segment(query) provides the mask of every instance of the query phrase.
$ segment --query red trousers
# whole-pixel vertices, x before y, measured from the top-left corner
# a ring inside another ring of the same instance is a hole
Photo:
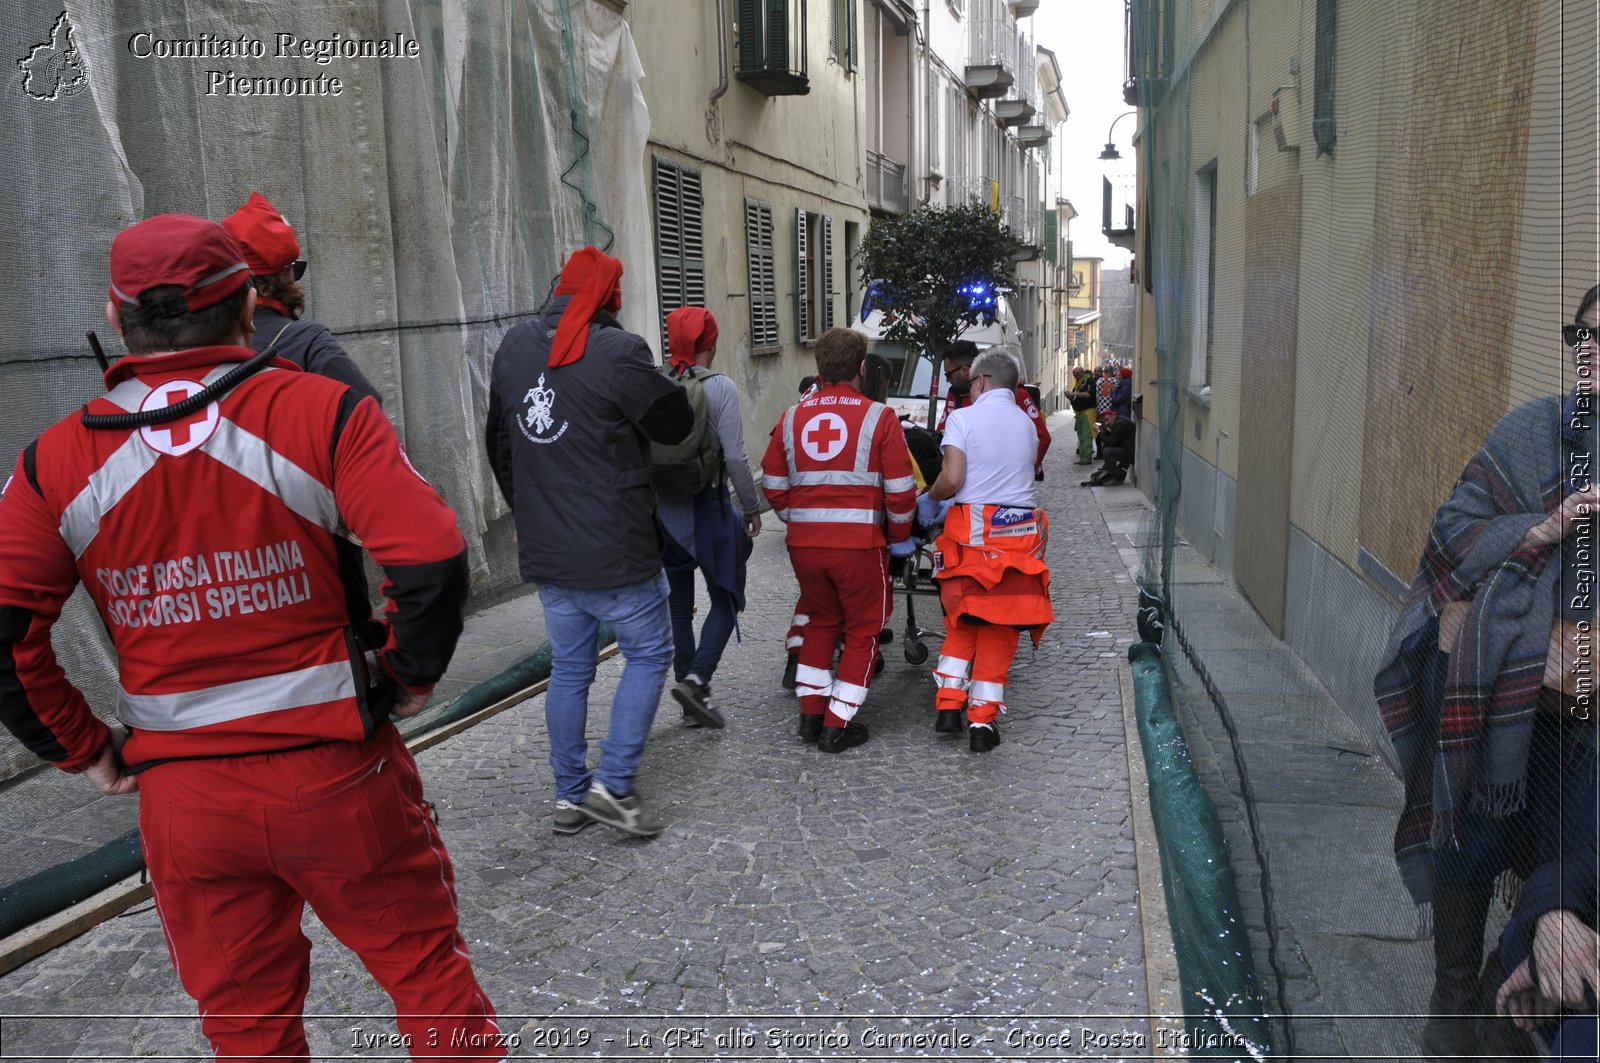
[[[796,677],[802,712],[809,715],[826,714],[825,726],[842,726],[853,717],[866,697],[878,651],[878,635],[893,613],[886,549],[791,547],[790,556],[809,619],[804,628]],[[836,674],[833,669],[834,651],[843,639]]]
[[[423,796],[416,764],[393,726],[364,743],[335,743],[291,752],[163,764],[140,774],[140,827],[146,861],[175,971],[201,1011],[202,1028],[219,1060],[310,1059],[301,1017],[309,983],[310,942],[300,930],[306,902],[335,936],[355,953],[394,1002],[398,1027],[414,1058],[505,1059],[492,1005],[476,982],[458,926],[453,869]]]
[[[948,624],[935,675],[937,685],[936,708],[940,710],[960,710],[965,706],[969,723],[994,723],[999,710],[1004,708],[1005,690],[1009,669],[1018,648],[1020,632],[1017,628],[1002,625],[965,623],[953,618]]]

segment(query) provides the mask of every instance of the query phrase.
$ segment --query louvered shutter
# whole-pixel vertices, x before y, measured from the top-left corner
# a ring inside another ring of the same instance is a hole
[[[826,331],[835,325],[834,307],[834,274],[832,218],[824,215],[821,219],[822,251],[822,288],[821,330]]]
[[[805,210],[796,210],[795,271],[796,326],[798,340],[803,341],[811,337],[811,321],[809,301],[810,288],[807,255],[807,216]]]
[[[738,6],[739,32],[739,66],[741,70],[752,71],[761,69],[764,65],[764,28],[762,15],[766,5],[764,0],[739,0]]]
[[[829,58],[836,60],[840,59],[840,31],[839,8],[841,0],[828,0],[829,12]]]
[[[789,21],[787,0],[766,0],[768,27],[768,44],[764,65],[767,69],[780,71],[792,68],[788,61],[789,41]]]
[[[770,348],[778,345],[779,339],[773,254],[772,206],[753,200],[745,200],[751,342],[752,349]]]
[[[664,317],[673,310],[685,305],[704,306],[706,298],[703,241],[703,197],[700,171],[682,167],[657,157],[655,161],[655,198],[656,202],[658,299],[661,317],[662,352],[668,351]]]
[[[859,39],[857,5],[857,0],[844,0],[846,6],[848,37],[846,61],[847,69],[852,73],[858,71],[859,61]]]

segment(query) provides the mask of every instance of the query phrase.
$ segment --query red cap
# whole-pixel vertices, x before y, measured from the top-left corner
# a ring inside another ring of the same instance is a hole
[[[140,295],[156,286],[175,285],[184,288],[184,299],[190,313],[201,310],[230,296],[248,281],[249,271],[240,248],[221,225],[207,219],[185,214],[163,214],[132,225],[113,239],[110,252],[110,297],[128,307],[140,308]]]
[[[252,275],[274,275],[293,264],[300,256],[300,248],[293,229],[272,204],[258,191],[253,191],[243,206],[223,220],[222,224],[242,249]]]
[[[1118,375],[1123,378],[1131,378],[1133,375],[1133,370],[1129,367],[1123,367],[1118,370]]]
[[[718,337],[718,327],[714,316],[703,307],[685,306],[672,310],[666,317],[671,366],[680,372],[688,366],[694,364],[696,355],[714,347]]]

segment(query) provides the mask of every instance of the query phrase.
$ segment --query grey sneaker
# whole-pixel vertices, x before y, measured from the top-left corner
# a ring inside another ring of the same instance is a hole
[[[674,686],[671,692],[672,697],[679,703],[687,719],[692,718],[698,722],[695,726],[703,726],[719,729],[725,727],[725,721],[721,714],[712,703],[708,685],[697,683],[690,679],[685,679]]]
[[[581,805],[559,798],[555,804],[552,827],[554,833],[569,835],[578,833],[595,821],[585,814]]]
[[[584,815],[592,820],[640,837],[652,837],[660,833],[664,825],[647,810],[636,793],[621,797],[615,796],[600,783],[594,782],[584,803],[577,808]]]

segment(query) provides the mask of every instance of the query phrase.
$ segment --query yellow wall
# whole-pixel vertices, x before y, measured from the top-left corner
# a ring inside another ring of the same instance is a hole
[[[1217,168],[1216,294],[1210,407],[1185,397],[1179,423],[1184,444],[1236,480],[1242,365],[1253,341],[1244,318],[1245,244],[1251,222],[1250,129],[1260,131],[1255,196],[1299,178],[1301,198],[1293,395],[1293,436],[1289,521],[1354,569],[1363,546],[1404,579],[1411,576],[1427,525],[1479,439],[1511,403],[1568,386],[1554,330],[1600,273],[1599,110],[1593,88],[1597,11],[1555,0],[1425,0],[1420,3],[1340,5],[1334,68],[1335,151],[1319,158],[1314,137],[1315,5],[1291,0],[1179,1],[1179,23],[1198,36],[1177,41],[1174,92],[1156,118],[1168,121],[1167,152],[1147,174],[1160,195],[1177,196],[1193,227],[1192,175],[1214,158]],[[1165,279],[1169,314],[1193,315],[1198,293],[1188,276]],[[1155,358],[1155,327],[1146,305],[1141,316],[1141,358]],[[1268,115],[1275,94],[1285,144],[1299,150],[1279,151]],[[1157,239],[1188,241],[1194,232],[1162,232]],[[1146,389],[1147,418],[1162,397]]]

